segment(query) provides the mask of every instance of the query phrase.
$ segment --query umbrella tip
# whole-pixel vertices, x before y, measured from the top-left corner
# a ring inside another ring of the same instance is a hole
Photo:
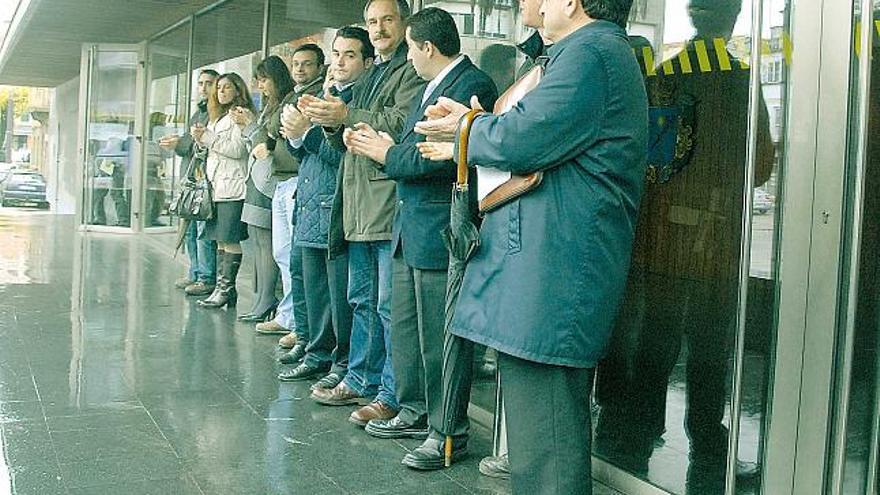
[[[447,434],[446,441],[444,447],[444,453],[445,455],[444,464],[446,468],[450,467],[452,462],[453,444],[452,437]]]

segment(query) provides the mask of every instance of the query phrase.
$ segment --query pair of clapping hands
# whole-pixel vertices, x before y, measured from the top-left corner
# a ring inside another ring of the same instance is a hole
[[[436,103],[427,107],[425,113],[426,119],[415,124],[414,132],[425,136],[427,141],[415,143],[423,158],[435,161],[444,161],[453,159],[455,133],[460,119],[472,109],[482,109],[477,97],[473,96],[471,100],[471,108],[445,97],[440,97]],[[377,162],[384,164],[388,149],[395,144],[393,138],[385,132],[378,132],[365,123],[358,123],[354,127],[346,129],[343,136],[344,141],[349,150],[353,153],[367,157]]]
[[[295,104],[288,104],[283,107],[281,118],[281,133],[285,138],[292,139],[301,138],[312,125],[319,125],[331,128],[339,127],[343,123],[348,111],[346,105],[339,97],[331,95],[328,90],[323,98],[307,94],[300,97]]]

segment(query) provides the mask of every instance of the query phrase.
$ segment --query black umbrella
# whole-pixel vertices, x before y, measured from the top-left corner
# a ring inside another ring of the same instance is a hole
[[[458,419],[466,415],[469,398],[458,391],[469,390],[472,377],[473,357],[473,342],[450,333],[452,323],[466,265],[468,261],[478,249],[480,242],[478,229],[473,222],[473,213],[468,180],[467,150],[470,127],[474,119],[481,111],[472,109],[463,119],[459,133],[459,156],[457,172],[457,180],[452,192],[450,225],[443,232],[444,242],[450,253],[445,311],[445,334],[443,354],[443,423],[447,433],[452,431]],[[453,449],[452,435],[447,434],[445,445],[445,466],[450,467]]]

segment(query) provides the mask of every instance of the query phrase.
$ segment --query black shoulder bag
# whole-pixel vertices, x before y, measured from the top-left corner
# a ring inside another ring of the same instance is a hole
[[[211,185],[204,170],[204,153],[194,153],[189,163],[185,177],[180,186],[180,192],[170,206],[169,210],[171,214],[187,220],[205,221],[213,218],[214,210]],[[201,178],[196,177],[196,170],[201,170]]]

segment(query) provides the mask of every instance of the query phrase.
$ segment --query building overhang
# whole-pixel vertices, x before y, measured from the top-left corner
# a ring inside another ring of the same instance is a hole
[[[180,20],[216,2],[212,0],[21,0],[0,50],[0,84],[43,87],[55,87],[79,75],[82,43],[111,43],[115,44],[140,43]]]

